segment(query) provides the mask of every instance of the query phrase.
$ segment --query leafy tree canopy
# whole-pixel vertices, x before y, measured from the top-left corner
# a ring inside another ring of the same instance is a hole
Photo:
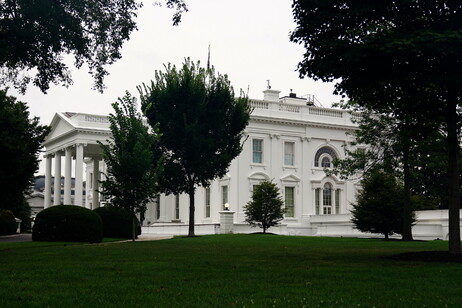
[[[375,111],[392,112],[411,122],[434,121],[444,127],[446,135],[448,158],[449,252],[454,253],[461,253],[460,235],[460,212],[459,157],[460,106],[462,99],[462,56],[460,52],[462,45],[462,1],[406,0],[361,1],[357,0],[293,0],[293,12],[297,27],[291,35],[291,40],[304,45],[307,51],[298,67],[301,76],[307,76],[326,81],[338,80],[336,87],[337,93],[346,94],[358,104]]]
[[[254,187],[252,196],[252,200],[248,202],[244,208],[246,219],[245,221],[254,227],[258,226],[263,229],[263,233],[266,233],[267,229],[278,224],[283,219],[284,211],[283,207],[284,203],[279,193],[278,187],[273,183],[269,181],[265,181]]]
[[[363,232],[377,233],[382,234],[386,237],[395,233],[401,234],[403,226],[403,218],[402,214],[403,208],[403,187],[394,176],[379,170],[374,170],[366,176],[362,181],[362,188],[357,197],[357,203],[352,205],[352,221],[357,229]],[[414,221],[414,217],[411,219]]]
[[[152,132],[143,122],[141,115],[136,112],[135,99],[127,92],[124,97],[112,105],[115,113],[109,115],[110,126],[112,137],[107,144],[101,144],[103,151],[103,156],[107,166],[107,178],[102,183],[102,193],[109,198],[109,202],[114,206],[127,209],[131,214],[139,213],[144,214],[147,204],[157,193],[157,182],[162,168],[160,154],[157,148],[159,135],[158,129],[154,126]],[[133,238],[135,238],[135,226],[133,226]],[[137,219],[133,215],[133,223]]]
[[[137,10],[143,5],[135,0],[112,0],[108,1],[90,0],[65,0],[61,1],[49,0],[32,1],[28,0],[17,0],[13,1],[0,1],[0,83],[11,82],[23,93],[26,89],[27,84],[31,81],[44,92],[48,90],[51,83],[67,85],[72,84],[70,70],[63,61],[65,55],[73,55],[75,67],[80,68],[85,62],[95,81],[93,86],[101,92],[104,88],[104,77],[108,75],[106,67],[121,58],[120,50],[124,42],[129,39],[131,32],[136,29],[136,22]],[[173,18],[174,25],[181,21],[181,13],[188,10],[183,0],[166,0],[167,7],[177,8]]]
[[[234,91],[227,76],[215,72],[213,68],[209,69],[200,67],[200,63],[195,64],[190,59],[186,59],[182,67],[178,69],[173,65],[168,64],[165,68],[165,72],[156,71],[155,80],[148,86],[139,87],[142,103],[142,107],[149,121],[152,126],[158,125],[161,132],[160,143],[164,157],[164,172],[159,182],[162,191],[168,194],[186,192],[190,197],[189,235],[194,236],[194,199],[195,185],[208,186],[211,180],[224,176],[232,160],[241,152],[242,146],[243,131],[248,123],[250,110],[247,97],[235,98]]]
[[[24,210],[24,196],[28,191],[33,182],[34,173],[38,170],[39,156],[43,141],[49,132],[50,127],[41,125],[40,126],[38,117],[30,118],[28,108],[25,103],[18,101],[13,96],[8,96],[6,90],[0,90],[0,194],[1,198],[0,203],[0,209],[5,209],[12,210],[15,215]]]

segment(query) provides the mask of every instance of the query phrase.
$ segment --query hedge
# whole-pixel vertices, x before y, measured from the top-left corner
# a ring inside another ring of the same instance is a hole
[[[0,210],[0,235],[6,235],[15,234],[17,230],[17,225],[14,214],[9,210]]]
[[[93,211],[101,217],[103,225],[103,237],[124,238],[132,238],[132,223],[133,215],[129,211],[125,209],[112,206],[107,206],[103,207],[97,208]],[[141,228],[137,227],[137,235],[141,235]],[[138,219],[136,224],[139,226]]]
[[[33,228],[33,232],[32,237],[33,241],[59,241],[82,242],[98,243],[102,241],[102,222],[100,216],[88,209],[80,206],[66,205],[58,205],[46,209],[37,214]]]

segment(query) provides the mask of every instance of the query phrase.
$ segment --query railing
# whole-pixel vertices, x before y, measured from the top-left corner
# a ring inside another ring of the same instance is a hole
[[[289,112],[300,113],[301,106],[294,105],[280,104],[279,105],[279,111],[284,111]]]
[[[101,123],[109,123],[108,117],[104,116],[92,115],[85,115],[84,121],[86,122]]]
[[[269,109],[269,102],[260,101],[256,100],[249,100],[250,102],[250,106],[257,109]]]
[[[311,108],[309,108],[309,113],[313,115],[323,116],[328,117],[342,118],[343,116],[343,111],[327,109],[323,108],[313,107]]]
[[[260,109],[267,110],[274,112],[284,112],[300,114],[302,116],[308,115],[341,119],[353,119],[357,120],[361,118],[361,114],[355,113],[349,115],[348,111],[338,110],[327,108],[311,106],[300,105],[284,103],[280,102],[272,102],[260,100],[250,100],[250,106],[256,110]]]

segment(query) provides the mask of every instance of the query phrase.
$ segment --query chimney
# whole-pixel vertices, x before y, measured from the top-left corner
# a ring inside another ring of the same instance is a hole
[[[275,102],[279,102],[279,97],[280,91],[277,90],[267,89],[263,91],[264,95],[264,100],[267,101]]]

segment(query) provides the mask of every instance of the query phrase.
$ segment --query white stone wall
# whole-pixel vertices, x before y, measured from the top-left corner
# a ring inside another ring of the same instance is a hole
[[[355,183],[341,180],[333,176],[327,177],[322,167],[314,167],[314,158],[317,151],[324,146],[330,147],[338,157],[344,157],[343,145],[352,139],[345,132],[355,130],[355,125],[351,122],[349,114],[345,111],[332,109],[306,106],[303,100],[285,99],[277,101],[253,100],[251,104],[255,107],[248,126],[245,131],[246,137],[241,154],[233,160],[225,177],[213,181],[210,186],[210,200],[211,206],[210,217],[206,217],[205,198],[205,188],[197,187],[195,201],[196,208],[195,215],[195,222],[199,224],[216,223],[220,221],[219,211],[223,210],[222,192],[224,186],[228,186],[228,201],[231,211],[235,211],[234,222],[238,224],[245,221],[244,207],[251,198],[252,187],[265,179],[273,180],[280,189],[281,194],[284,200],[284,190],[285,186],[294,188],[294,217],[284,219],[283,223],[289,226],[309,226],[309,217],[315,214],[314,197],[314,189],[323,187],[326,182],[330,183],[334,189],[340,189],[340,213],[348,213],[356,193]],[[161,214],[158,220],[154,219],[148,219],[152,222],[179,222],[174,219],[175,203],[175,196],[167,196],[161,195]],[[183,193],[180,197],[180,222],[187,224],[189,219],[189,196]],[[251,160],[253,155],[252,144],[253,139],[263,139],[263,156],[262,163],[255,163]],[[284,164],[284,142],[294,142],[294,163],[292,167]],[[153,204],[148,211],[150,217],[154,217]]]

